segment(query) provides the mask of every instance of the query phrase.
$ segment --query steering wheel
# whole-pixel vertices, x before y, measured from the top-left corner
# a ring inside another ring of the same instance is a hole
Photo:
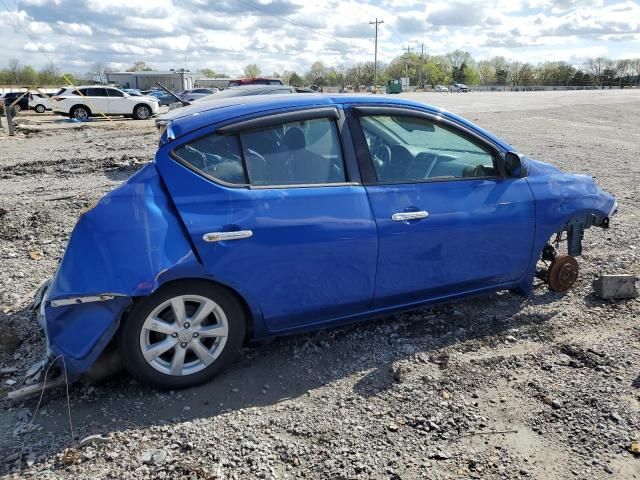
[[[380,173],[384,173],[388,169],[391,162],[391,152],[390,148],[386,145],[381,143],[371,147],[371,153],[372,159],[376,167],[376,170]]]

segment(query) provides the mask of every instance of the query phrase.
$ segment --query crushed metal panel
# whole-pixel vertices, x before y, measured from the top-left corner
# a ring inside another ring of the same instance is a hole
[[[593,287],[597,295],[603,299],[617,299],[636,298],[638,294],[636,286],[637,277],[630,275],[622,274],[624,275],[602,275],[593,282]]]

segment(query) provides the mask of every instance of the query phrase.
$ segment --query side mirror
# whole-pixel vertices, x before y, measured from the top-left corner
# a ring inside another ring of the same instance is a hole
[[[512,177],[519,178],[525,176],[525,170],[522,164],[521,158],[518,153],[512,152],[506,152],[504,159],[504,164],[506,173],[508,177]]]

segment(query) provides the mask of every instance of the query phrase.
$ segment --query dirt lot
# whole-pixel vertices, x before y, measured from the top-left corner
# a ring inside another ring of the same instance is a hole
[[[591,284],[598,272],[639,274],[640,202],[640,91],[609,92],[418,94],[412,96],[459,113],[502,137],[524,153],[570,171],[591,174],[602,187],[619,197],[620,211],[610,230],[592,229],[586,233],[578,286],[566,295],[554,294],[541,285],[528,300],[505,292],[344,328],[279,339],[267,347],[246,349],[237,365],[208,385],[180,392],[159,392],[138,384],[124,373],[98,385],[76,384],[71,387],[68,411],[64,388],[46,395],[36,419],[32,419],[36,399],[16,404],[0,403],[0,473],[10,478],[238,478],[384,479],[451,478],[525,478],[548,479],[640,478],[640,458],[629,451],[640,438],[640,300],[605,302],[594,296]],[[154,157],[157,135],[151,122],[99,121],[80,126],[46,119],[47,128],[10,138],[0,136],[0,370],[0,395],[20,385],[26,368],[43,353],[43,341],[32,314],[23,307],[29,292],[54,272],[78,213]],[[95,433],[104,435],[79,448],[76,442]],[[73,439],[69,427],[69,411],[73,426]]]

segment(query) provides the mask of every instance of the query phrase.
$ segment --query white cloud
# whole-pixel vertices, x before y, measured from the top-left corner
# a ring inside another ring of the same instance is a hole
[[[58,20],[57,24],[61,32],[69,35],[86,36],[90,36],[93,34],[93,30],[89,25],[77,23],[70,23],[59,21]]]
[[[378,57],[381,62],[389,62],[409,46],[418,52],[422,43],[427,54],[442,54],[457,48],[468,50],[477,60],[498,54],[524,61],[563,60],[572,61],[591,52],[617,57],[640,55],[640,2],[632,0],[455,0],[428,2],[417,0],[327,0],[321,3],[302,0],[249,0],[256,8],[231,0],[160,0],[153,2],[133,0],[21,0],[18,9],[0,13],[0,27],[13,35],[14,41],[4,45],[0,53],[0,67],[14,57],[37,68],[46,63],[39,51],[55,52],[59,69],[73,69],[98,61],[123,67],[142,59],[157,69],[180,68],[186,55],[189,68],[209,67],[217,71],[240,72],[245,64],[255,62],[266,72],[294,69],[301,73],[317,60],[336,65],[372,60],[374,27],[368,23],[376,18],[385,20],[378,29]],[[83,38],[81,43],[70,36]]]
[[[51,43],[29,42],[23,46],[24,51],[29,52],[54,52],[56,49],[55,45]]]

